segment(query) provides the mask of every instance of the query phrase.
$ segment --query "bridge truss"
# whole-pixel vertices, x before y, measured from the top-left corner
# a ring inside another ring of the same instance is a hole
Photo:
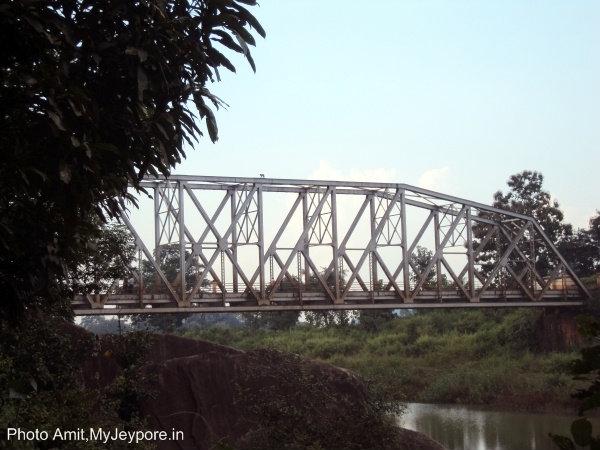
[[[536,221],[530,217],[409,185],[392,183],[328,181],[202,176],[173,176],[168,179],[145,179],[142,184],[152,195],[153,202],[147,214],[136,222],[131,214],[123,214],[121,219],[131,234],[138,260],[128,268],[130,279],[113,280],[104,291],[80,292],[72,302],[76,314],[111,314],[337,309],[527,306],[574,306],[583,304],[589,293]]]

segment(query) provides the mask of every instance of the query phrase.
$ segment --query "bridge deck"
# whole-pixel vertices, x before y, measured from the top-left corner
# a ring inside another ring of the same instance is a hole
[[[82,297],[76,298],[72,303],[76,315],[129,314],[140,314],[222,312],[276,311],[297,310],[328,310],[389,309],[513,307],[575,307],[585,305],[585,300],[575,291],[567,292],[560,290],[549,291],[544,294],[543,300],[534,301],[524,298],[522,292],[516,290],[506,291],[497,291],[491,290],[484,293],[477,303],[470,301],[456,291],[424,291],[409,302],[404,302],[395,293],[387,291],[359,292],[350,292],[343,303],[331,303],[326,293],[313,292],[291,293],[278,293],[268,304],[258,305],[256,301],[249,299],[247,294],[239,293],[228,293],[225,297],[219,293],[202,293],[195,296],[189,306],[181,307],[171,299],[168,294],[145,294],[141,296],[134,294],[116,294],[104,299],[98,298],[95,307],[90,308],[90,302]]]

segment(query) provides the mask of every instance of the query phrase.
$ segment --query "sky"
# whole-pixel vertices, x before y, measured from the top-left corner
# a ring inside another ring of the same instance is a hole
[[[489,204],[495,191],[506,188],[507,177],[525,169],[543,172],[546,188],[560,204],[568,222],[582,228],[600,206],[600,123],[600,1],[460,1],[406,0],[361,2],[357,1],[263,0],[259,7],[250,8],[268,33],[265,40],[259,38],[253,52],[257,70],[255,75],[241,55],[230,55],[238,73],[222,75],[222,81],[209,87],[230,106],[217,112],[219,142],[212,144],[207,136],[187,151],[188,157],[174,172],[180,174],[238,176],[265,176],[275,178],[346,179],[408,183]]]

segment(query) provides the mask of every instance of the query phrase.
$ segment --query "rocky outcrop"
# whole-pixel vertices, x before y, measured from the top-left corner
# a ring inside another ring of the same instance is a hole
[[[162,450],[201,449],[331,449],[381,449],[444,450],[441,446],[422,434],[399,428],[379,408],[370,398],[364,383],[350,371],[326,364],[271,350],[244,351],[207,342],[167,335],[152,336],[150,347],[146,349],[140,380],[151,380],[148,389],[151,394],[142,405],[150,430],[183,431],[183,440],[159,442],[157,447]],[[112,355],[123,354],[123,349],[111,348],[118,344],[108,336],[99,344],[100,352],[86,367],[86,382],[91,388],[106,385],[120,373],[123,361]]]

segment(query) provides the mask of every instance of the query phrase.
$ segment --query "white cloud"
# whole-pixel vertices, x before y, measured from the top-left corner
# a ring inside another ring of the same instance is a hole
[[[448,189],[448,182],[450,171],[450,167],[444,167],[440,168],[433,168],[425,171],[419,178],[417,183],[419,187],[436,191],[442,191]]]
[[[310,173],[309,179],[324,180],[361,181],[390,182],[400,182],[396,169],[382,167],[358,169],[359,168],[351,168],[347,170],[342,170],[334,168],[330,162],[326,160],[320,160],[317,168]]]
[[[584,229],[589,227],[589,221],[592,217],[596,215],[596,210],[592,208],[588,208],[580,206],[574,205],[564,205],[559,202],[560,207],[563,211],[565,219],[565,222],[570,223],[576,228],[584,228]]]
[[[400,176],[399,172],[394,168],[382,167],[341,169],[337,168],[328,160],[320,160],[317,167],[310,173],[309,179],[322,180],[363,181],[401,183],[405,183],[412,184],[411,180]],[[447,191],[450,186],[450,168],[446,166],[445,167],[428,169],[419,176],[417,180],[417,185],[424,188],[436,191]]]

